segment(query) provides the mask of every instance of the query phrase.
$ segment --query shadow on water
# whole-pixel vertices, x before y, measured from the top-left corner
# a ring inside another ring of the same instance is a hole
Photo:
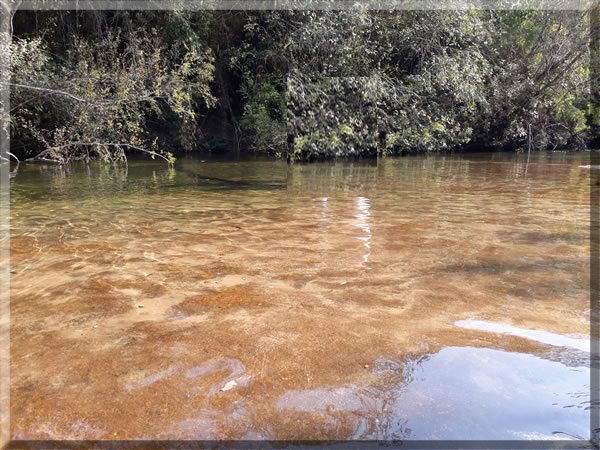
[[[575,233],[559,232],[539,232],[526,231],[522,232],[512,232],[498,233],[498,236],[506,240],[507,241],[524,243],[534,245],[548,243],[568,243],[579,242],[582,240],[588,239],[588,237],[584,235]]]
[[[217,190],[281,190],[286,189],[286,185],[285,181],[269,180],[253,181],[235,180],[216,177],[203,175],[192,170],[183,168],[180,171],[188,176],[197,180],[200,182],[209,182],[210,189]],[[180,183],[176,187],[183,187]]]
[[[573,267],[578,265],[580,261],[574,258],[573,259],[556,261],[551,259],[543,261],[538,261],[531,263],[494,261],[462,264],[458,265],[451,265],[444,267],[441,273],[456,273],[460,272],[471,273],[492,273],[519,272],[526,272],[545,271],[554,268]]]

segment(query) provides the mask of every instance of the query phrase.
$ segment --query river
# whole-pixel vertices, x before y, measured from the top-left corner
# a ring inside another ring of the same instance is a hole
[[[528,155],[496,153],[412,156],[365,161],[293,164],[264,159],[224,160],[216,158],[180,157],[172,170],[158,160],[131,160],[128,169],[96,163],[60,167],[38,164],[22,165],[11,185],[11,434],[16,439],[590,439],[589,270],[590,170],[587,153],[555,153]]]

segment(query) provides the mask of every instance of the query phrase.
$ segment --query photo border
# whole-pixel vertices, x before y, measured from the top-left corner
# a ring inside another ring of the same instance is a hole
[[[160,440],[10,440],[10,195],[9,191],[10,163],[0,163],[0,447],[9,449],[22,448],[128,448],[279,448],[291,446],[298,448],[321,446],[343,449],[377,448],[384,447],[410,449],[540,449],[559,448],[563,449],[600,448],[600,176],[600,151],[590,151],[590,334],[591,342],[590,375],[590,440],[450,440],[430,441],[416,440],[394,441],[334,441],[330,440],[306,441],[258,440],[254,441]],[[583,10],[599,5],[599,0],[364,0],[60,0],[0,0],[0,81],[11,79],[7,50],[12,34],[11,14],[18,10],[269,10],[339,10],[352,9],[385,10],[466,10],[471,9],[492,10],[496,9],[517,10]],[[0,86],[0,157],[9,160],[10,144],[8,131],[10,108],[10,87],[3,82]],[[591,52],[591,64],[600,67],[600,52]]]
[[[4,84],[0,84],[0,446],[9,440],[10,436],[10,227],[10,196],[9,192],[10,148],[9,136],[10,88]],[[7,49],[11,38],[10,27],[10,7],[1,0],[0,3],[0,81],[10,79],[9,59]]]

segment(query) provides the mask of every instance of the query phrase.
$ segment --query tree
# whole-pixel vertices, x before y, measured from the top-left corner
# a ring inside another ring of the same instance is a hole
[[[214,68],[212,54],[192,39],[181,39],[181,44],[168,41],[169,27],[180,24],[174,35],[181,37],[189,18],[170,12],[162,28],[132,26],[133,20],[149,21],[147,17],[139,19],[129,17],[127,13],[117,13],[113,16],[96,12],[75,14],[77,18],[63,17],[68,12],[61,12],[58,17],[50,15],[45,18],[45,26],[52,31],[61,28],[67,29],[68,42],[60,44],[54,41],[53,45],[62,47],[59,53],[39,37],[16,37],[10,45],[13,106],[11,110],[12,139],[35,152],[33,159],[45,159],[61,163],[98,156],[106,160],[126,162],[125,151],[129,149],[144,151],[172,162],[172,155],[160,148],[158,135],[149,124],[168,120],[169,126],[176,125],[180,132],[179,145],[191,147],[196,129],[196,111],[201,107],[212,107],[216,101],[210,91]],[[87,20],[95,25],[86,28],[86,33],[77,32],[73,21]]]
[[[478,140],[488,140],[490,144],[511,149],[526,142],[528,125],[532,125],[535,147],[539,149],[584,145],[584,136],[588,128],[585,120],[588,98],[588,27],[586,22],[589,15],[587,11],[543,11],[489,11],[487,19],[493,31],[488,37],[488,43],[483,50],[493,69],[486,93],[489,107],[482,116],[482,121],[477,125],[480,132]]]
[[[515,149],[527,147],[530,135],[534,149],[583,148],[591,126],[598,128],[598,91],[590,93],[587,82],[598,73],[597,61],[590,67],[589,42],[597,51],[598,37],[588,27],[589,11],[508,10],[400,11],[363,10],[357,5],[349,10],[159,12],[155,11],[19,12],[14,17],[15,36],[10,46],[13,71],[12,141],[14,150],[61,162],[96,156],[124,162],[126,149],[141,149],[170,159],[166,151],[201,148],[201,132],[234,135],[234,147],[300,160],[401,153],[439,151],[468,148]],[[219,102],[219,109],[205,122],[198,123]]]

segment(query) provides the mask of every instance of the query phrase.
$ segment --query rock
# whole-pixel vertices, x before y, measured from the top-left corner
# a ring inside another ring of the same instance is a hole
[[[139,308],[144,308],[144,305],[143,304],[139,304],[138,307]]]
[[[341,282],[340,285],[344,285],[347,284],[347,281],[343,281],[345,282]]]
[[[222,392],[224,392],[232,389],[237,386],[237,384],[235,380],[231,380],[223,386],[220,390]]]

